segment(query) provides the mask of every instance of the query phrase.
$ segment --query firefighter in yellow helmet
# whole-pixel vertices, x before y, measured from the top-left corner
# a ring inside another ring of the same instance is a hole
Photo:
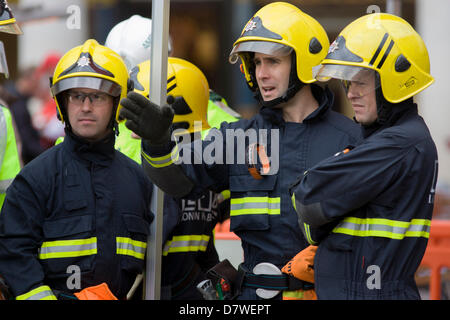
[[[300,227],[310,242],[319,245],[314,261],[315,286],[318,299],[420,299],[414,277],[425,251],[429,237],[438,167],[436,146],[424,121],[418,114],[417,106],[413,101],[413,96],[425,89],[434,81],[430,73],[430,64],[427,49],[419,34],[402,18],[386,13],[364,15],[344,28],[330,48],[328,55],[316,70],[316,79],[323,80],[334,78],[342,81],[355,114],[355,120],[361,124],[365,140],[353,148],[348,148],[306,171],[291,189],[292,199],[299,217]]]
[[[20,159],[15,135],[13,119],[10,111],[7,106],[0,102],[0,208],[1,210],[4,200],[6,190],[22,167]],[[17,34],[23,34],[5,0],[0,0],[0,32],[3,32]],[[0,73],[4,73],[7,78],[8,76],[8,69],[4,47],[2,42],[0,40]]]
[[[126,64],[129,72],[137,65],[149,59],[151,51],[151,36],[152,20],[148,18],[137,15],[132,16],[120,22],[113,27],[106,38],[105,45],[118,53],[122,57]],[[240,115],[229,107],[226,100],[210,88],[207,116],[209,124],[213,127],[219,127],[223,121],[232,122],[239,119]],[[119,127],[120,131],[124,133],[117,138],[115,147],[137,162],[141,164],[141,144],[137,137],[133,138],[131,134],[124,124],[120,122]],[[169,35],[168,50],[168,55],[172,56],[172,41]],[[205,137],[208,131],[203,129],[202,136]],[[150,81],[146,79],[142,81]]]
[[[198,283],[206,279],[206,271],[218,263],[218,255],[214,245],[213,229],[218,221],[222,221],[229,217],[229,202],[220,201],[220,195],[207,189],[198,199],[174,198],[168,195],[164,196],[163,251],[161,286],[161,299],[180,300],[195,300],[204,299],[196,287]],[[209,86],[205,76],[201,70],[193,64],[183,59],[168,57],[167,86],[167,95],[174,113],[173,127],[174,133],[179,140],[180,146],[201,138],[202,131],[210,128],[207,119],[207,113],[209,94]],[[148,98],[149,90],[150,61],[148,60],[131,69],[130,76],[135,85],[134,91],[139,93]],[[143,166],[160,163],[160,159],[154,159],[143,154]]]
[[[295,6],[284,2],[275,2],[262,7],[245,26],[231,53],[232,60],[240,57],[243,63],[246,80],[263,106],[254,118],[221,125],[219,129],[212,129],[198,150],[195,143],[179,149],[178,157],[171,157],[172,147],[176,152],[177,146],[170,140],[173,116],[170,106],[158,106],[131,91],[122,101],[123,107],[121,113],[127,119],[127,126],[143,138],[143,151],[147,157],[162,162],[151,161],[145,168],[146,172],[162,190],[173,195],[195,197],[205,190],[219,191],[229,189],[231,194],[231,230],[241,238],[244,255],[244,261],[236,277],[226,277],[229,281],[238,280],[229,285],[231,289],[228,296],[243,299],[282,298],[281,291],[298,289],[310,286],[301,282],[291,282],[289,276],[282,274],[280,269],[307,244],[297,223],[297,216],[290,200],[289,187],[300,174],[316,163],[357,141],[359,137],[359,128],[349,119],[331,110],[333,98],[331,91],[312,84],[315,80],[311,69],[326,56],[329,44],[325,31],[318,22]],[[225,264],[221,264],[214,272],[223,274]],[[209,157],[196,158],[200,149]],[[233,272],[228,267],[225,273],[229,275]]]
[[[118,54],[91,39],[69,51],[58,61],[51,83],[51,90],[57,105],[59,118],[65,125],[65,138],[63,142],[49,149],[24,167],[8,190],[0,220],[0,271],[16,299],[62,299],[89,296],[85,294],[73,295],[84,289],[110,291],[105,296],[125,299],[137,275],[143,272],[149,225],[153,216],[149,208],[153,186],[138,164],[114,149],[119,100],[127,94],[129,84],[126,66]]]

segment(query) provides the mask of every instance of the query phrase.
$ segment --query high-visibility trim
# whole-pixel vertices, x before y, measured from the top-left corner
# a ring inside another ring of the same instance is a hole
[[[304,298],[304,290],[286,291],[285,289],[282,293],[282,296],[283,300],[303,300]]]
[[[229,189],[225,190],[224,190],[220,192],[221,196],[222,194],[223,200],[226,200],[230,198],[231,194]]]
[[[280,197],[273,198],[269,197],[244,197],[242,198],[232,198],[230,202],[230,215],[233,216],[253,214],[259,214],[280,215]]]
[[[50,287],[44,285],[36,288],[24,294],[20,295],[16,297],[16,300],[57,300]]]
[[[307,240],[309,244],[313,245],[317,245],[317,242],[314,241],[311,236],[310,227],[308,224],[304,223],[305,235]]]
[[[297,211],[296,207],[295,198],[295,194],[293,193],[291,197],[292,204],[295,210],[296,211]]]
[[[179,236],[174,236],[171,240],[167,241],[164,247],[163,251],[163,255],[166,256],[170,253],[191,252],[206,251],[207,247],[210,237],[209,235],[183,235]]]
[[[353,236],[366,237],[382,237],[401,240],[406,237],[422,237],[429,238],[431,220],[427,219],[412,219],[410,222],[376,218],[366,218],[346,217],[333,229],[332,233],[341,233]]]
[[[148,155],[143,151],[141,153],[143,157],[152,167],[159,168],[165,167],[169,166],[175,162],[177,162],[179,158],[179,152],[178,145],[175,145],[175,146],[169,154],[163,156],[157,157],[152,157]]]
[[[41,259],[62,258],[82,256],[97,254],[97,237],[92,237],[87,239],[63,240],[52,241],[44,242],[40,248],[38,258]]]
[[[145,242],[140,241],[125,237],[116,237],[116,252],[117,254],[128,255],[142,260],[146,257],[145,256],[147,245],[147,243]]]

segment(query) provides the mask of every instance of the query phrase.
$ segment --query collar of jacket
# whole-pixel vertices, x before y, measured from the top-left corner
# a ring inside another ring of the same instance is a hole
[[[115,137],[113,131],[107,136],[103,139],[98,141],[92,142],[87,141],[71,132],[71,130],[65,130],[66,135],[64,141],[65,147],[69,149],[72,152],[80,159],[88,162],[106,166],[109,165],[114,157],[115,153],[114,145],[115,141]]]
[[[385,120],[380,124],[377,120],[372,124],[366,126],[362,125],[362,130],[363,138],[366,138],[378,131],[392,126],[396,124],[400,118],[406,114],[413,113],[418,114],[417,104],[415,104],[411,98],[405,101],[397,104],[391,104],[385,108],[388,108],[386,112],[385,111],[386,116]],[[355,118],[355,122],[357,122]]]
[[[324,90],[319,85],[311,84],[311,91],[314,97],[319,103],[319,107],[304,119],[304,122],[312,122],[320,118],[327,113],[327,112],[333,104],[334,100],[334,96],[327,86]],[[282,109],[278,108],[274,108],[262,107],[259,111],[263,118],[271,122],[276,125],[280,126],[284,126],[285,122],[282,115]]]

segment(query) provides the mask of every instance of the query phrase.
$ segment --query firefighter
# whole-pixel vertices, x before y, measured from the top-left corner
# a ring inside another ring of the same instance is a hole
[[[231,53],[233,60],[241,59],[246,80],[263,108],[254,118],[230,123],[222,123],[219,129],[212,129],[202,143],[179,146],[171,139],[173,112],[169,105],[157,106],[135,92],[130,92],[122,102],[121,115],[127,119],[126,125],[143,138],[143,151],[146,155],[143,165],[147,173],[162,190],[175,196],[195,196],[207,189],[218,192],[229,188],[231,195],[231,229],[241,238],[244,255],[244,260],[236,275],[229,267],[225,272],[235,275],[227,278],[238,280],[229,285],[234,293],[230,296],[242,299],[281,298],[280,290],[293,290],[303,287],[303,283],[294,283],[290,277],[281,274],[280,268],[307,244],[297,223],[297,216],[291,202],[288,188],[295,179],[309,167],[342,149],[349,144],[356,143],[360,136],[359,128],[353,121],[331,110],[333,95],[329,89],[323,89],[313,83],[312,67],[319,64],[326,55],[329,44],[325,31],[316,20],[290,4],[277,2],[266,5],[246,24]]]
[[[413,101],[413,96],[425,89],[434,81],[430,73],[430,64],[427,49],[419,34],[403,19],[390,14],[378,13],[364,16],[349,24],[338,36],[317,72],[316,79],[323,80],[334,78],[342,80],[353,108],[356,121],[360,123],[365,139],[353,148],[349,147],[307,170],[291,190],[302,230],[311,243],[319,244],[314,260],[315,288],[319,299],[421,299],[413,278],[425,251],[429,235],[438,165],[436,148],[425,122],[418,114],[417,106]]]
[[[127,19],[120,22],[113,27],[106,38],[105,45],[118,53],[122,57],[126,64],[129,71],[139,64],[149,59],[151,52],[151,36],[152,20],[138,15],[133,15]],[[218,127],[222,121],[232,122],[237,121],[241,116],[229,107],[227,101],[210,88],[210,95],[208,103],[207,118],[212,127]],[[141,163],[141,143],[138,137],[132,137],[132,132],[126,127],[123,121],[119,125],[119,129],[122,133],[116,141],[115,148],[124,153],[139,163]],[[169,35],[168,50],[168,56],[172,55],[173,47],[171,38]],[[203,130],[202,137],[206,136],[208,130]]]
[[[21,169],[21,161],[18,150],[15,133],[14,125],[10,110],[0,102],[0,209],[2,208],[5,198],[6,190]],[[0,0],[0,32],[3,32],[15,34],[23,34],[5,0]],[[0,73],[5,74],[8,78],[8,71],[6,57],[3,44],[0,40]]]
[[[114,149],[114,144],[121,98],[125,97],[130,86],[127,69],[119,55],[91,39],[68,51],[59,61],[51,81],[51,90],[57,106],[58,117],[65,124],[65,138],[63,142],[49,149],[24,167],[8,190],[4,206],[0,216],[0,271],[16,299],[40,299],[73,298],[75,294],[86,296],[84,289],[109,290],[109,297],[125,298],[137,275],[143,271],[149,225],[153,216],[149,208],[153,186],[138,164]]]
[[[181,198],[174,198],[166,194],[164,198],[163,243],[162,274],[161,285],[162,299],[181,300],[197,300],[204,299],[196,287],[198,283],[206,279],[206,271],[219,262],[218,254],[214,245],[213,231],[217,222],[221,222],[229,216],[229,206],[215,193],[206,189],[197,199]],[[181,144],[201,138],[201,128],[206,129],[210,127],[207,121],[207,111],[209,95],[209,86],[206,78],[200,69],[191,63],[183,59],[168,57],[167,92],[168,98],[174,100],[172,107],[175,113],[172,128],[181,130],[177,137]],[[147,60],[131,70],[130,76],[135,84],[135,91],[147,97],[149,93],[150,60]],[[196,120],[201,125],[196,125]]]

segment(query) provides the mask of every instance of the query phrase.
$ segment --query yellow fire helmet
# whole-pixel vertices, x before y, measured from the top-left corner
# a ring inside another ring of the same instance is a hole
[[[13,15],[11,9],[10,9],[6,0],[0,0],[0,32],[2,32],[14,34],[23,34],[23,33],[21,29],[18,25],[16,20]]]
[[[374,13],[359,18],[344,28],[330,47],[328,54],[320,66],[316,67],[314,71],[316,78],[321,81],[326,81],[331,78],[335,78],[343,80],[350,80],[363,68],[373,70],[379,74],[382,93],[385,99],[392,103],[399,103],[413,96],[426,88],[435,81],[430,74],[430,65],[428,52],[423,40],[410,24],[403,19],[394,15],[383,13]]]
[[[197,132],[211,128],[207,121],[207,111],[209,96],[209,86],[206,78],[202,71],[192,63],[180,58],[168,57],[167,82],[167,97],[172,96],[174,100],[172,107],[175,113],[173,121],[173,125],[175,129],[185,129],[190,133]],[[150,76],[150,60],[146,60],[132,69],[130,73],[130,77],[134,83],[134,91],[143,95],[149,98]],[[194,126],[194,122],[201,122],[201,127],[198,125]]]
[[[89,39],[85,43],[70,50],[60,59],[55,69],[53,77],[51,79],[51,91],[57,106],[58,117],[64,124],[66,111],[64,107],[65,103],[61,93],[72,88],[89,88],[101,91],[114,97],[115,120],[119,121],[118,117],[121,107],[119,103],[122,98],[126,97],[127,93],[132,87],[132,82],[129,80],[126,66],[121,57],[111,49],[101,45],[95,40]]]
[[[249,52],[258,52],[266,54],[281,55],[286,55],[290,53],[294,50],[296,55],[296,60],[297,76],[302,83],[311,83],[316,81],[312,73],[312,67],[318,65],[326,55],[329,45],[328,37],[324,29],[316,20],[293,5],[283,2],[275,2],[267,5],[260,9],[247,23],[243,29],[241,34],[234,44],[229,59],[230,63],[236,63],[239,56],[242,62],[243,73],[245,74],[246,81],[252,90],[256,90],[257,86],[256,80],[252,76],[253,63]]]

